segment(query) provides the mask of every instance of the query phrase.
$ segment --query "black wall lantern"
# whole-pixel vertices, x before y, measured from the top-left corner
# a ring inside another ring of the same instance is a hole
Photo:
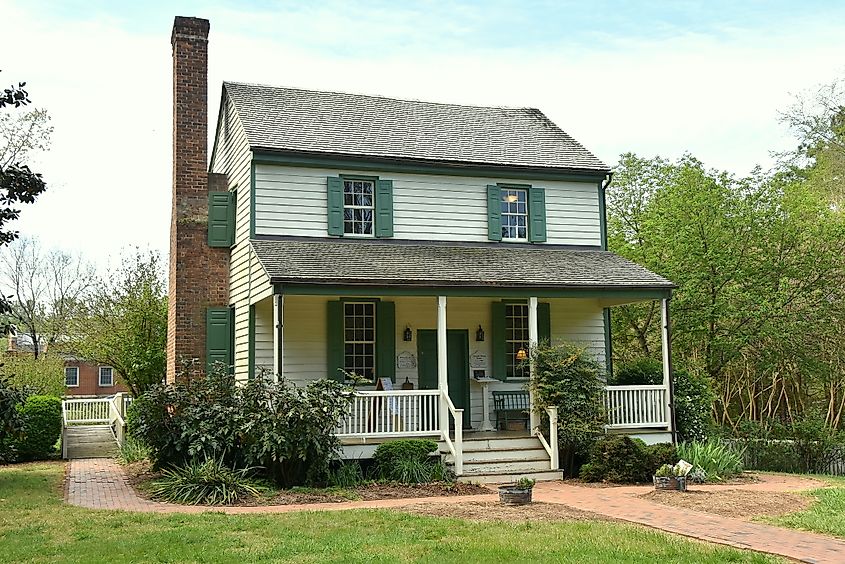
[[[484,340],[485,335],[483,330],[481,326],[479,325],[477,330],[476,333],[476,341],[479,342],[483,342]]]
[[[412,341],[412,331],[410,327],[406,326],[403,333],[403,341],[408,342]]]

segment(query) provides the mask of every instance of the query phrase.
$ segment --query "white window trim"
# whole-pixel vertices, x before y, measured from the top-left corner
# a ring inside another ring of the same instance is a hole
[[[373,179],[361,178],[342,178],[342,195],[344,200],[343,205],[344,220],[343,221],[343,237],[362,238],[375,238],[376,228],[376,208],[375,203],[377,182]],[[372,184],[371,202],[371,206],[353,205],[346,205],[345,200],[346,193],[345,190],[347,182],[366,182]],[[345,212],[347,209],[354,210],[370,210],[372,218],[370,222],[371,228],[371,233],[356,233],[352,232],[348,233],[345,230],[346,225]]]
[[[98,387],[114,387],[114,371],[113,367],[109,366],[100,366],[98,370]],[[104,384],[102,379],[103,375],[103,369],[111,369],[111,382],[108,384]]]
[[[526,237],[522,238],[513,238],[502,236],[502,242],[509,242],[520,243],[529,242],[530,238],[530,211],[528,205],[528,188],[524,187],[510,186],[500,186],[500,199],[502,192],[506,191],[513,192],[523,192],[525,195],[525,202],[526,210],[524,214],[505,212],[501,212],[500,217],[511,216],[519,217],[524,215],[526,224],[525,227]]]
[[[65,387],[72,388],[79,387],[79,366],[67,366],[64,368],[65,378]],[[68,370],[75,370],[76,374],[76,384],[71,385],[67,383],[67,376]]]

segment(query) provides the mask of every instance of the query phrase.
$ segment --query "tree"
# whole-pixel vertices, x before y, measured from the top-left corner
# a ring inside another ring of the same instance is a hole
[[[4,248],[0,256],[0,289],[11,294],[9,301],[9,318],[19,331],[28,335],[32,343],[34,357],[38,358],[44,351],[67,340],[70,320],[79,308],[85,292],[91,287],[95,273],[93,266],[82,258],[54,249],[46,252],[35,239],[21,238]]]
[[[15,150],[8,152],[15,157],[5,164],[0,164],[0,246],[6,245],[18,237],[17,231],[9,231],[7,224],[19,218],[20,214],[19,204],[32,204],[38,196],[46,190],[46,185],[40,174],[32,172],[26,164],[22,164],[22,160],[25,155],[27,144],[23,143]],[[20,108],[30,103],[29,94],[24,88],[26,83],[22,82],[17,85],[6,88],[0,96],[0,109],[4,109],[9,107]],[[0,293],[0,315],[9,313],[11,306],[4,296]],[[0,139],[6,145],[13,144],[15,137],[8,139]],[[8,330],[8,326],[2,326],[3,334]]]
[[[167,294],[160,257],[155,253],[137,252],[133,255],[124,257],[121,268],[116,272],[98,280],[90,294],[85,300],[82,314],[74,321],[75,348],[81,356],[113,367],[120,374],[133,395],[137,397],[152,385],[160,383],[164,377],[166,364]]]

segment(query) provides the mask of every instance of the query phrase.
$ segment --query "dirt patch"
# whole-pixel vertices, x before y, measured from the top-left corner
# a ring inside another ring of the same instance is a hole
[[[385,483],[372,483],[349,489],[329,488],[324,489],[296,488],[289,490],[280,490],[260,499],[249,500],[246,504],[251,505],[281,505],[315,503],[327,503],[360,500],[400,499],[429,497],[479,495],[495,493],[491,490],[478,484],[458,483],[436,483],[413,485],[409,485]]]
[[[524,506],[506,506],[497,502],[463,502],[454,504],[448,503],[426,503],[414,504],[394,509],[398,511],[418,515],[440,517],[448,517],[480,522],[504,521],[509,522],[599,520],[608,521],[606,517],[572,508],[559,504],[535,502]]]
[[[811,504],[811,499],[801,494],[786,492],[749,491],[738,489],[728,489],[716,491],[693,490],[685,492],[665,491],[652,491],[638,497],[665,505],[747,520],[763,516],[780,516],[806,509]]]

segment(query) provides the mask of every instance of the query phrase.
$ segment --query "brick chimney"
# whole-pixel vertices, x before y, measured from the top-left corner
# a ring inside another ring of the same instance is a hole
[[[173,60],[173,193],[170,238],[168,331],[167,342],[167,382],[174,381],[181,359],[198,359],[199,373],[205,372],[206,310],[209,306],[227,306],[228,302],[229,249],[208,247],[207,240],[208,204],[209,185],[213,184],[215,190],[226,190],[226,176],[207,173],[207,151],[208,137],[207,80],[209,20],[176,16],[171,37]]]

